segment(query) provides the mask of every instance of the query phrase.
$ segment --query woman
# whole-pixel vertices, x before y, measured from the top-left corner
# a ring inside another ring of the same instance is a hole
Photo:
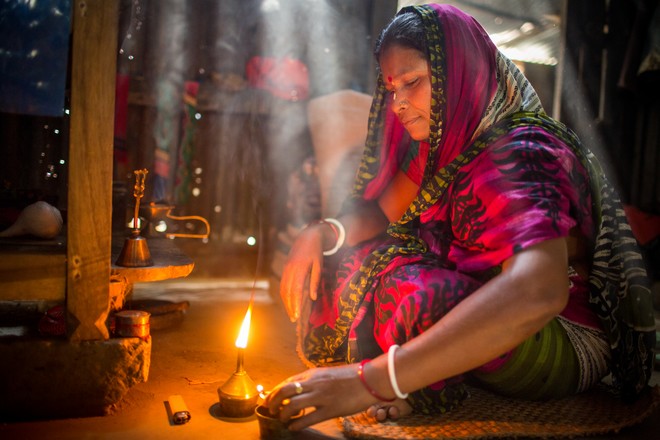
[[[265,403],[285,421],[304,408],[307,413],[289,426],[294,431],[330,418],[367,409],[380,420],[399,417],[413,411],[428,413],[449,411],[467,396],[463,383],[467,379],[503,395],[532,399],[562,397],[588,389],[611,373],[613,383],[624,398],[632,398],[646,386],[652,371],[652,351],[655,335],[650,292],[642,260],[612,192],[595,160],[568,128],[546,116],[532,87],[516,67],[500,53],[475,20],[451,6],[430,5],[404,8],[382,33],[375,52],[381,69],[371,112],[368,139],[352,196],[337,219],[328,219],[306,227],[292,247],[282,279],[281,296],[290,318],[299,322],[299,351],[307,365],[317,366],[278,385]]]

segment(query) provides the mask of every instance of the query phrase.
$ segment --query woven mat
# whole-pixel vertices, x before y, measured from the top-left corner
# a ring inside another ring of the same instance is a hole
[[[639,400],[632,404],[625,404],[602,388],[568,398],[543,402],[532,402],[501,397],[480,389],[469,387],[471,396],[458,408],[446,414],[434,416],[412,415],[393,421],[378,422],[364,413],[340,419],[345,437],[360,439],[462,439],[511,438],[568,438],[612,433],[641,422],[660,405],[660,385],[649,389]]]

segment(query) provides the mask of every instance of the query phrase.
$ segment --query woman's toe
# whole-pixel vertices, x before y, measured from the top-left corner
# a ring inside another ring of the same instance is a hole
[[[385,408],[381,407],[376,410],[376,414],[375,417],[377,421],[381,422],[386,420],[388,416],[388,408]]]
[[[369,407],[366,412],[368,416],[376,418],[377,421],[382,421],[386,419],[387,417],[387,409],[381,406],[377,405],[372,405],[374,406]]]
[[[400,416],[400,411],[398,407],[394,405],[391,405],[387,410],[387,418],[394,420],[398,419]]]

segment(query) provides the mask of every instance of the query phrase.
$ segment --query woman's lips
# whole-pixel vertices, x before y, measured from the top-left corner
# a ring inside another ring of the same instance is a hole
[[[419,118],[417,117],[413,117],[415,118],[405,119],[407,120],[402,120],[402,124],[405,126],[411,125],[415,123]]]

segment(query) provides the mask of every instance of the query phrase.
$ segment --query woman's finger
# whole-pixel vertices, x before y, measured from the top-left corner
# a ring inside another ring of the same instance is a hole
[[[309,288],[310,298],[315,301],[318,296],[318,290],[320,283],[322,268],[322,260],[317,260],[312,263],[311,271],[310,276],[310,283]]]
[[[302,302],[307,290],[307,282],[309,278],[309,273],[311,269],[309,263],[305,262],[303,267],[302,263],[301,266],[297,272],[297,276],[293,287],[294,291],[291,297],[294,320],[298,319],[300,315],[301,306]]]
[[[324,411],[321,407],[321,409],[317,409],[308,411],[306,410],[302,417],[298,418],[292,419],[289,425],[288,424],[288,429],[294,431],[299,431],[307,427],[314,425],[323,421],[331,417],[324,416]]]
[[[294,260],[288,264],[283,276],[280,291],[281,298],[291,321],[297,320],[299,313],[299,306],[302,296],[305,279],[309,270],[309,262],[302,260]]]
[[[291,318],[291,316],[288,305],[287,292],[286,294],[287,290],[286,288],[282,283],[280,286],[280,296],[282,303],[289,318]]]
[[[291,307],[291,302],[290,298],[292,290],[291,287],[291,279],[292,275],[290,270],[285,270],[280,284],[280,294],[281,300],[289,317],[293,322],[293,311]]]
[[[303,394],[305,390],[303,386],[305,376],[305,372],[300,374],[295,375],[276,385],[266,397],[264,401],[264,405],[275,408],[282,405],[282,403],[285,399],[289,399],[295,396]]]

